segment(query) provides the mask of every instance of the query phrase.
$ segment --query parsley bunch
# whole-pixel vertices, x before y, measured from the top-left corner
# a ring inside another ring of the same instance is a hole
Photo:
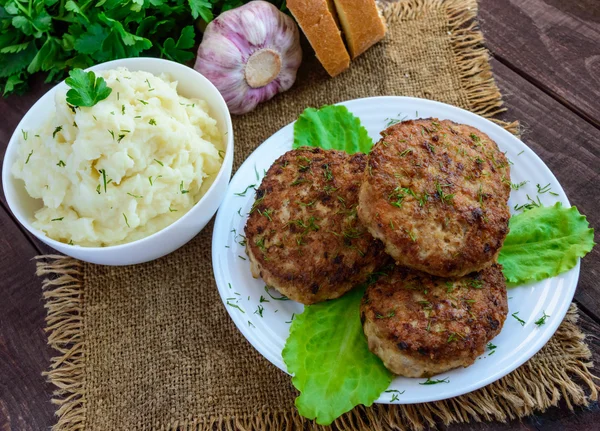
[[[0,0],[0,90],[3,94],[20,93],[26,90],[29,77],[36,72],[47,72],[46,82],[52,82],[63,78],[68,70],[75,68],[86,68],[95,64],[115,59],[141,56],[156,56],[183,63],[194,60],[196,40],[194,28],[196,18],[209,23],[219,12],[243,5],[247,0],[89,0],[82,1],[68,0]],[[280,5],[285,0],[277,0],[273,2]]]

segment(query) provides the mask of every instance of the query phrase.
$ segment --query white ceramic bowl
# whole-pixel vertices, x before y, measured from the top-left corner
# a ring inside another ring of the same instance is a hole
[[[200,98],[206,100],[210,108],[210,115],[217,120],[221,132],[224,136],[224,146],[226,150],[222,166],[214,182],[205,194],[191,210],[175,222],[156,233],[143,239],[120,245],[104,247],[85,247],[68,245],[52,239],[31,225],[35,211],[42,207],[42,200],[30,198],[25,189],[23,181],[13,177],[11,169],[17,154],[18,136],[21,129],[31,129],[39,127],[54,112],[54,95],[57,90],[66,87],[64,81],[54,87],[41,97],[23,118],[10,139],[4,159],[2,177],[4,191],[9,207],[19,222],[29,231],[46,244],[62,253],[87,262],[109,265],[126,265],[146,262],[168,254],[188,242],[202,230],[215,213],[222,201],[231,176],[234,146],[232,126],[230,114],[223,98],[211,82],[193,69],[171,61],[154,58],[129,58],[102,63],[87,69],[95,71],[125,67],[132,71],[145,71],[157,75],[167,73],[178,82],[177,92],[183,96]]]

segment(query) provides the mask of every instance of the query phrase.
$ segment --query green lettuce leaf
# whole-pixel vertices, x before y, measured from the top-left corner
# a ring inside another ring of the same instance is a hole
[[[369,351],[366,338],[363,332],[359,314],[360,301],[366,289],[357,288],[338,299],[305,307],[305,311],[294,319],[282,354],[288,370],[294,376],[292,380],[294,385],[301,393],[295,403],[301,415],[310,419],[316,419],[317,424],[328,425],[339,416],[360,404],[370,406],[389,385],[393,375],[385,368],[380,359]]]
[[[344,151],[350,154],[358,152],[368,153],[372,149],[373,143],[366,130],[361,124],[359,119],[349,112],[345,106],[326,105],[319,109],[306,108],[294,125],[294,138],[293,149],[303,146],[319,147],[326,150],[331,149]]]
[[[511,217],[509,223],[510,231],[500,252],[499,261],[503,266],[503,272],[509,284],[513,285],[553,277],[574,267],[579,257],[584,257],[594,246],[594,230],[590,228],[585,216],[581,215],[576,207],[566,208],[558,203],[551,207],[541,207],[532,209]]]

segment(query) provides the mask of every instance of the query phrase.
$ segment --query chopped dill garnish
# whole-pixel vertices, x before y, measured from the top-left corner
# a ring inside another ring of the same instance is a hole
[[[296,201],[296,204],[300,205],[298,206],[310,207],[308,206],[313,206],[316,202],[317,201],[308,202],[310,203],[305,203],[298,201]]]
[[[308,180],[303,178],[298,177],[298,178],[291,183],[291,186],[298,185],[303,183],[308,182]]]
[[[34,151],[32,149],[30,153],[29,153],[27,158],[25,164],[29,164],[28,163]]]
[[[410,153],[414,152],[413,151],[412,149],[406,149],[401,152],[399,152],[399,156],[402,157],[403,157],[409,154]]]
[[[290,320],[285,322],[286,323],[292,323],[295,317],[295,313],[292,313],[291,319]]]
[[[452,187],[452,184],[441,184],[438,182],[436,182],[436,188],[437,194],[442,202],[447,203],[451,202],[455,195],[456,194],[448,194],[444,193],[442,187]]]
[[[251,184],[246,187],[246,189],[242,192],[234,193],[234,195],[239,196],[245,196],[247,191],[251,188],[255,188],[256,185],[255,184]]]
[[[265,297],[261,295],[259,301],[260,303],[267,302],[271,302],[268,299],[264,298]]]
[[[118,137],[117,141],[119,144],[126,135],[124,134],[119,134]]]
[[[28,132],[22,129],[21,130],[22,134],[25,141],[28,139]]]
[[[256,328],[254,324],[252,324],[252,322],[248,320],[247,322],[249,327],[251,326],[252,327]]]
[[[459,339],[463,338],[465,337],[456,332],[454,332],[450,334],[447,340],[447,344],[448,343],[455,341]]]
[[[126,224],[129,228],[130,226],[128,222],[127,215],[126,217],[125,213],[122,213],[123,216]]]
[[[251,214],[258,209],[258,208],[264,199],[265,198],[265,194],[261,197],[256,199],[251,208],[249,212],[249,214]]]
[[[127,192],[127,194],[137,199],[142,198],[144,197],[140,195],[137,195]]]
[[[152,176],[150,176],[148,177],[150,185],[153,186],[153,183],[157,180],[163,176],[161,175],[159,175],[155,177],[154,181],[152,180]]]
[[[115,136],[114,131],[110,130],[107,130],[110,134],[113,140],[115,139]]]
[[[248,260],[240,255],[238,255],[239,258],[245,261]]]
[[[265,292],[269,295],[271,299],[279,301],[288,301],[289,299],[289,298],[283,295],[280,297],[276,297],[271,294],[267,285],[265,285],[264,288]],[[264,302],[266,301],[261,301]]]
[[[330,166],[327,164],[325,164],[324,176],[326,181],[330,181],[333,179],[333,175]]]
[[[523,150],[516,155],[519,156],[525,151]]]
[[[255,310],[254,314],[256,314],[260,317],[262,318],[263,316],[264,307],[263,306],[259,304],[257,307],[257,310]]]
[[[99,194],[101,194],[100,187],[101,189],[101,185],[99,183],[96,188],[96,192]]]
[[[65,218],[63,217],[59,217],[61,218],[56,218],[50,220],[52,221],[61,221]]]
[[[298,162],[299,170],[300,172],[304,172],[310,169],[312,164],[312,160],[304,156],[299,156],[297,157],[299,164]],[[302,164],[299,162],[302,162],[306,164]]]
[[[533,323],[536,325],[539,327],[540,327],[546,323],[546,319],[549,317],[551,317],[544,312],[546,311],[543,311],[543,315],[536,321]]]
[[[152,159],[156,162],[161,166],[164,166],[163,162],[159,160],[155,159]]]
[[[259,174],[255,163],[254,168],[255,172],[256,180],[259,181]]]
[[[517,184],[513,183],[510,183],[511,189],[516,190],[518,190],[528,183],[530,181],[523,181]]]
[[[431,309],[432,307],[432,303],[426,300],[421,300],[416,302],[421,305],[424,309]]]
[[[266,209],[261,212],[258,208],[257,211],[260,215],[261,215],[265,216],[269,221],[273,221],[272,220],[271,214],[275,211],[272,209]]]
[[[533,200],[527,193],[526,197],[527,195],[528,202],[524,204],[520,205],[516,204],[514,207],[515,211],[526,209],[524,210],[528,210],[543,206],[538,195],[537,197],[537,201]]]
[[[148,102],[144,101],[145,100],[138,99],[138,101],[142,103],[144,105],[148,105]]]
[[[226,304],[227,305],[233,308],[235,308],[239,310],[240,311],[245,314],[245,312],[239,305],[232,303],[229,301],[227,301]]]
[[[59,163],[58,161],[57,166],[61,167],[65,167],[66,165],[64,161],[63,160],[59,160]]]
[[[176,212],[179,210],[175,209],[172,209],[169,205],[169,212]]]
[[[180,184],[180,190],[181,194],[184,194],[189,193],[189,190],[187,190],[183,189],[184,184],[183,179]]]
[[[102,175],[104,190],[105,194],[107,191],[107,184],[108,184],[113,180],[108,180],[107,182],[106,171],[103,169],[102,169],[98,172]]]
[[[377,313],[375,317],[378,319],[390,318],[394,316],[395,316],[395,312],[396,311],[392,310],[387,313],[388,314],[382,315],[378,313]]]
[[[526,322],[525,321],[521,319],[517,316],[519,312],[516,312],[510,315],[517,320],[521,325],[521,326],[525,326]]]
[[[543,194],[551,191],[551,187],[550,183],[549,183],[544,186],[540,186],[540,184],[536,184],[537,190],[537,191],[539,194]]]
[[[156,119],[150,119],[148,123],[151,125],[157,125],[156,121],[154,120]]]
[[[403,203],[403,201],[407,194],[411,194],[411,193],[410,189],[397,186],[388,196],[388,200],[390,204],[396,207],[401,208]]]
[[[430,378],[426,378],[428,379],[424,382],[418,384],[423,385],[430,385],[442,383],[449,383],[449,378],[440,379],[432,380]]]
[[[483,283],[481,280],[475,279],[471,279],[467,284],[471,287],[476,289],[480,289],[483,287]]]
[[[61,130],[62,132],[63,127],[61,126],[57,126],[54,130],[52,134],[52,137],[55,138],[56,134],[60,132]]]

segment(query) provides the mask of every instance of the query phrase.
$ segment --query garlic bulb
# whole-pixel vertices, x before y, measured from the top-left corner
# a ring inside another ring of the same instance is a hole
[[[275,95],[290,88],[296,79],[296,73],[302,58],[298,28],[294,21],[271,4],[264,1],[253,1],[243,6],[224,12],[208,24],[199,48],[194,68],[211,81],[219,89],[232,114],[241,114],[251,111],[260,103],[270,99]]]

